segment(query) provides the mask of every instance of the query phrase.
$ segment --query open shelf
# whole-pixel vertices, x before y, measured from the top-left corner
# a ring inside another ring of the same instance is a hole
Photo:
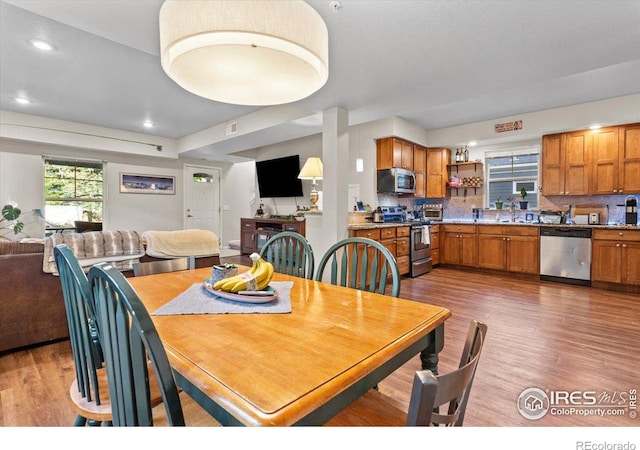
[[[476,171],[479,164],[481,168],[483,163],[480,161],[469,161],[471,162],[467,162],[448,164],[447,167],[450,168],[456,167],[456,173],[458,173],[460,167],[473,165],[474,167],[474,171]]]

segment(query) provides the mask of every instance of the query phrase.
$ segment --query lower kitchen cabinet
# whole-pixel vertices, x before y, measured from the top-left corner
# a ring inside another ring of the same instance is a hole
[[[630,230],[594,230],[592,237],[592,281],[599,281],[619,284],[640,285],[640,231]]]
[[[478,226],[478,267],[482,268],[532,274],[539,274],[539,231],[538,227],[493,225]]]
[[[350,230],[350,237],[363,237],[372,239],[377,241],[384,245],[391,253],[395,258],[401,275],[405,275],[409,273],[410,269],[410,226],[400,226],[396,227],[385,227],[366,229]]]
[[[464,225],[446,224],[442,226],[443,230],[443,237],[440,255],[441,263],[476,267],[478,259],[477,244],[477,229],[476,225]]]
[[[430,225],[430,247],[432,262],[433,267],[440,264],[440,225]]]

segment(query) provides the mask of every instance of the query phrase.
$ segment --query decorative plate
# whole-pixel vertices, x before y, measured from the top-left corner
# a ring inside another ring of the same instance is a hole
[[[229,300],[247,303],[253,303],[258,304],[271,302],[277,298],[279,294],[273,287],[269,286],[260,292],[260,294],[247,295],[236,293],[232,293],[219,290],[213,288],[213,284],[211,278],[207,278],[202,282],[205,289],[216,296],[222,298]]]

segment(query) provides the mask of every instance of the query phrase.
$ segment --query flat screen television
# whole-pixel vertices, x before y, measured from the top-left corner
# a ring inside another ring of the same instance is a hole
[[[280,158],[260,161],[256,161],[256,172],[258,181],[260,196],[262,198],[291,197],[298,197],[303,196],[303,192],[301,180],[297,178],[300,171],[300,164],[299,155],[295,155]]]

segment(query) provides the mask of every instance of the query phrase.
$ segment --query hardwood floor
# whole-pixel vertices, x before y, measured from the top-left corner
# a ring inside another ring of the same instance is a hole
[[[469,322],[473,318],[488,324],[487,340],[479,364],[467,410],[464,426],[639,426],[640,419],[632,419],[626,410],[624,416],[598,415],[547,415],[535,422],[522,417],[516,406],[517,398],[524,389],[534,387],[547,391],[594,391],[600,397],[604,393],[617,402],[623,395],[627,407],[629,389],[640,389],[640,298],[636,295],[557,283],[518,279],[512,277],[441,267],[422,277],[402,279],[401,297],[441,305],[450,309],[453,315],[446,325],[446,344],[440,359],[440,372],[456,369]],[[0,354],[0,426],[69,426],[75,420],[67,395],[74,371],[68,340],[26,350]],[[399,407],[406,411],[413,374],[420,364],[417,357],[379,384],[380,391],[392,397]],[[246,257],[229,257],[222,261],[248,263]]]

